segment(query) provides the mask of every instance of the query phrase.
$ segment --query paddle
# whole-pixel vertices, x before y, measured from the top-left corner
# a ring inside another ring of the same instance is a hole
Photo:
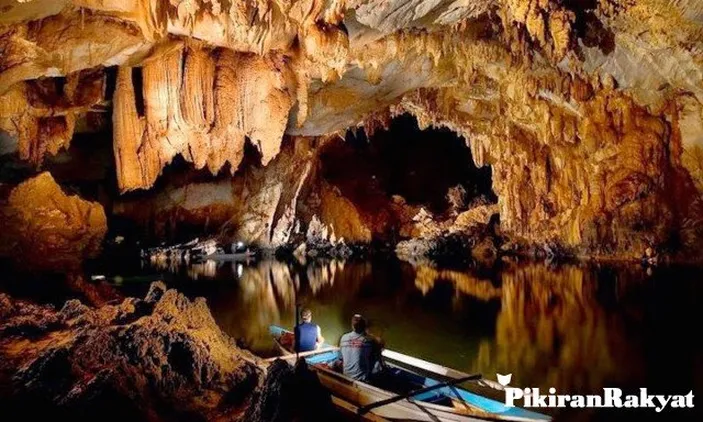
[[[458,384],[469,381],[477,380],[482,378],[482,374],[475,374],[464,377],[440,383],[433,386],[424,387],[405,394],[399,395],[372,403],[358,408],[357,414],[362,415],[375,408],[390,404],[402,400],[407,399],[416,395],[442,388]]]
[[[264,359],[265,362],[272,362],[278,359],[285,360],[297,359],[303,357],[308,357],[313,355],[325,353],[333,351],[338,351],[340,347],[333,346],[323,348],[307,352],[301,352],[297,354],[292,354],[284,356],[278,356]]]

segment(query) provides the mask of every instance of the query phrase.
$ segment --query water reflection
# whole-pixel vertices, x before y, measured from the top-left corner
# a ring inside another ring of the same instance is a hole
[[[265,261],[250,265],[213,263],[189,266],[178,289],[206,297],[220,326],[241,343],[261,354],[273,352],[267,329],[269,324],[293,326],[296,304],[313,308],[315,322],[321,325],[325,337],[334,343],[349,327],[349,317],[359,311],[370,319],[372,330],[385,339],[389,347],[468,372],[480,372],[489,376],[495,373],[513,373],[514,385],[556,387],[561,391],[586,392],[618,384],[643,385],[664,373],[661,357],[671,354],[659,347],[676,348],[678,370],[699,383],[700,361],[700,348],[690,334],[670,335],[675,318],[691,319],[698,314],[703,296],[697,282],[701,277],[701,269],[652,274],[639,267],[598,267],[593,265],[504,262],[494,268],[461,270],[407,264],[389,258],[370,261],[316,261],[303,264]],[[666,334],[668,344],[661,345],[659,337]],[[674,278],[679,287],[671,287]]]
[[[446,280],[451,281],[457,293],[474,297],[486,301],[501,297],[501,289],[494,286],[490,278],[480,277],[472,273],[452,270],[439,270],[427,264],[416,266],[415,286],[425,295],[434,288],[436,283]]]
[[[641,366],[632,343],[628,342],[621,315],[607,311],[597,297],[598,288],[602,286],[595,273],[576,265],[564,265],[557,267],[533,264],[521,265],[511,265],[501,273],[501,310],[497,317],[495,337],[481,340],[478,355],[473,367],[489,373],[515,373],[515,382],[519,385],[553,386],[560,390],[593,391],[603,386],[606,380],[620,382],[635,375],[626,372],[629,368]],[[619,364],[628,360],[627,368]]]

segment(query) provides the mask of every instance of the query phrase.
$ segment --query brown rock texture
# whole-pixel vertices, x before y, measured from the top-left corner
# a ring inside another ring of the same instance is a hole
[[[266,248],[275,248],[303,241],[314,218],[326,232],[326,240],[343,240],[350,243],[369,243],[374,235],[382,234],[381,228],[376,229],[368,223],[374,213],[361,209],[335,186],[323,179],[319,171],[321,152],[329,140],[308,138],[287,138],[282,141],[281,151],[266,167],[248,166],[230,178],[222,177],[214,181],[175,180],[165,186],[162,190],[151,195],[139,195],[133,198],[127,196],[116,201],[112,210],[114,214],[136,221],[143,226],[151,226],[154,236],[162,238],[168,233],[180,234],[177,228],[185,226],[198,227],[212,234],[225,236],[225,240],[240,240]]]
[[[32,421],[33,409],[40,412],[52,409],[59,415],[88,421],[92,417],[107,417],[108,421],[123,418],[131,420],[235,420],[241,418],[251,396],[263,374],[257,367],[254,357],[236,347],[231,339],[220,331],[212,317],[204,299],[190,300],[159,282],[153,284],[144,299],[129,298],[116,305],[109,305],[96,309],[88,307],[75,300],[68,301],[59,311],[49,306],[33,305],[0,294],[0,357],[0,399],[7,416],[20,414]]]
[[[68,144],[76,117],[101,101],[72,88],[71,81],[97,77],[105,68],[119,65],[115,93],[105,92],[103,100],[112,100],[115,156],[120,190],[150,188],[166,165],[179,154],[196,167],[216,172],[228,163],[232,172],[240,165],[247,141],[259,149],[262,164],[272,163],[280,150],[283,134],[299,137],[328,136],[362,124],[369,130],[389,117],[405,111],[417,116],[424,125],[444,125],[466,138],[477,164],[492,166],[502,230],[532,243],[560,245],[576,254],[639,257],[646,248],[690,257],[701,247],[703,142],[703,1],[619,0],[581,2],[510,0],[434,2],[424,0],[248,2],[135,0],[3,1],[0,25],[0,128],[18,138],[21,155],[34,162]],[[46,99],[32,102],[30,92],[55,92]]]
[[[49,413],[57,417],[81,421],[98,419],[112,421],[246,421],[250,422],[333,419],[338,416],[334,411],[329,393],[324,390],[315,375],[300,366],[293,368],[281,360],[267,365],[252,354],[237,347],[232,339],[220,330],[203,298],[191,300],[160,282],[154,282],[143,299],[131,298],[97,308],[89,307],[74,299],[67,302],[58,310],[48,305],[36,305],[0,293],[0,404],[7,420],[37,420]]]
[[[118,73],[113,115],[115,155],[119,185],[122,191],[151,187],[163,168],[179,153],[197,169],[206,167],[215,175],[228,162],[233,173],[243,159],[245,136],[258,147],[265,165],[278,153],[292,103],[291,95],[286,84],[286,64],[281,58],[260,56],[249,53],[237,53],[224,49],[216,50],[193,46],[186,47],[176,44],[163,46],[164,53],[159,58],[146,61],[142,68],[121,67]],[[140,83],[135,88],[135,80],[139,77]]]
[[[48,78],[16,84],[2,96],[0,103],[0,128],[18,139],[20,158],[39,165],[47,154],[54,155],[62,149],[68,149],[75,130],[77,118],[94,109],[98,110],[105,97],[105,74],[100,70],[84,70],[76,72],[65,78]]]
[[[102,206],[97,203],[84,200],[75,195],[67,195],[47,171],[20,184],[10,191],[9,195],[0,206],[0,230],[3,234],[0,251],[3,255],[11,257],[18,265],[24,268],[67,271],[79,269],[83,260],[97,255],[101,249],[101,244],[107,230],[106,216]]]
[[[493,166],[493,187],[498,197],[502,229],[538,243],[554,241],[584,254],[629,254],[636,259],[648,247],[657,248],[672,241],[672,237],[685,238],[681,247],[693,251],[702,239],[697,235],[687,237],[681,225],[686,219],[699,220],[700,195],[689,172],[682,165],[681,132],[667,120],[676,118],[678,112],[665,109],[658,116],[633,103],[631,99],[608,87],[595,88],[588,83],[567,77],[562,87],[564,100],[576,108],[567,110],[538,94],[546,89],[533,79],[520,82],[539,84],[526,90],[512,90],[516,102],[504,104],[506,114],[516,113],[523,123],[516,125],[496,114],[488,135],[475,139],[471,144],[475,156]],[[428,119],[452,114],[453,94],[448,90],[427,95],[433,100],[416,96]],[[453,112],[458,131],[465,121],[460,112]],[[597,93],[584,97],[575,90]],[[416,107],[414,100],[409,100],[409,107]]]

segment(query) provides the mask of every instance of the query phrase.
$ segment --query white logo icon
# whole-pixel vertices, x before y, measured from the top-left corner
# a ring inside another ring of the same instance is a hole
[[[503,375],[499,374],[496,374],[499,385],[500,384],[505,387],[506,386],[511,382],[512,374]]]

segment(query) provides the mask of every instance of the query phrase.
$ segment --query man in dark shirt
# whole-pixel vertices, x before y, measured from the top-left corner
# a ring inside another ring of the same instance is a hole
[[[360,381],[369,382],[372,374],[377,370],[380,365],[382,342],[377,338],[367,333],[366,329],[367,325],[366,321],[361,315],[357,314],[352,317],[352,331],[343,335],[340,341],[340,346],[342,357],[343,373],[352,378]]]
[[[294,330],[296,352],[306,352],[315,350],[324,343],[324,339],[321,334],[321,330],[319,326],[312,323],[312,313],[310,309],[304,309],[301,314],[302,321],[303,322],[296,326]]]

